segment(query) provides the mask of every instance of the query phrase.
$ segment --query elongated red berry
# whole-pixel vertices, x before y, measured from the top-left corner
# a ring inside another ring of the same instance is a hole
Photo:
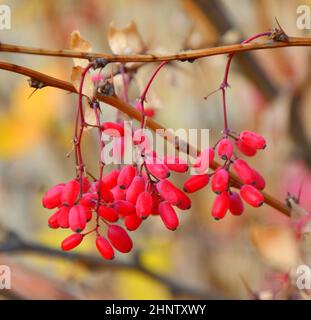
[[[91,185],[88,178],[86,177],[82,177],[82,189],[83,193],[84,193],[88,192],[91,187]]]
[[[103,177],[102,181],[103,181],[108,189],[110,189],[114,188],[117,184],[117,182],[120,171],[116,169],[117,170],[113,170]]]
[[[81,205],[76,205],[72,207],[71,208],[69,212],[69,225],[72,231],[76,232],[80,232],[85,228],[87,220],[87,207],[85,207]]]
[[[113,122],[105,122],[101,124],[101,128],[105,134],[108,134],[109,136],[116,137],[120,137],[124,136],[124,127],[117,123]]]
[[[78,181],[76,180],[70,180],[65,186],[62,192],[61,200],[64,205],[72,206],[76,202],[80,192],[80,185]]]
[[[45,208],[49,209],[53,209],[61,205],[61,198],[62,192],[64,188],[64,184],[60,184],[56,185],[47,191],[44,195],[42,199],[42,204]]]
[[[163,179],[156,184],[156,188],[161,197],[168,202],[173,205],[178,205],[181,201],[180,193],[179,192],[180,190],[172,184],[169,180],[165,179]]]
[[[192,204],[191,200],[185,193],[178,189],[180,193],[180,202],[176,205],[179,209],[183,210],[187,210],[191,208],[191,202]]]
[[[231,192],[229,196],[230,201],[229,205],[229,209],[232,214],[233,215],[238,216],[242,214],[244,210],[244,206],[242,201],[238,193],[236,192]]]
[[[136,204],[137,199],[140,194],[145,190],[145,181],[143,177],[139,176],[135,176],[135,177],[132,182],[128,188],[126,192],[126,200],[133,203],[134,204]]]
[[[241,159],[236,159],[233,164],[233,168],[238,177],[246,184],[251,184],[255,183],[255,178],[253,169],[247,164],[247,162]]]
[[[257,151],[256,149],[246,144],[242,141],[241,140],[237,140],[236,143],[235,143],[240,152],[249,157],[256,155]]]
[[[132,203],[128,201],[124,200],[118,200],[113,202],[112,207],[118,212],[119,216],[124,217],[128,215],[130,215],[135,214],[136,210],[135,205]]]
[[[96,204],[97,198],[97,194],[93,193],[84,193],[79,201],[79,204],[87,207],[94,208]]]
[[[129,215],[124,218],[124,223],[126,228],[130,231],[135,231],[141,224],[143,220],[135,214],[131,214],[133,215]]]
[[[154,176],[159,179],[165,179],[169,177],[170,176],[170,172],[168,168],[165,164],[149,164],[147,163],[146,165],[149,172]]]
[[[254,175],[255,179],[255,182],[253,184],[258,190],[262,190],[264,189],[266,184],[265,180],[259,172],[254,169],[253,170]]]
[[[227,211],[229,207],[229,196],[227,192],[223,192],[215,198],[212,208],[212,216],[217,220],[221,219],[225,216]]]
[[[58,218],[59,214],[59,211],[57,211],[53,214],[52,214],[48,220],[48,224],[50,228],[55,229],[59,228]]]
[[[191,193],[199,190],[205,187],[209,182],[209,175],[207,174],[203,174],[201,175],[194,175],[190,177],[184,182],[183,186],[183,190],[188,193]]]
[[[133,244],[131,239],[126,231],[121,227],[117,225],[109,225],[108,228],[108,233],[107,233],[109,241],[110,241],[114,248],[123,253],[127,253],[127,252],[131,251]]]
[[[111,191],[113,195],[113,197],[115,201],[118,200],[125,200],[126,196],[126,190],[118,188],[120,187],[118,186],[117,186],[113,188],[112,187]]]
[[[221,159],[226,160],[231,158],[233,154],[233,146],[231,142],[228,138],[223,138],[219,143],[217,148],[218,150],[218,154]]]
[[[243,185],[240,190],[240,194],[243,200],[247,202],[249,204],[254,207],[258,207],[261,206],[264,202],[264,197],[260,191],[253,186],[251,185]]]
[[[264,138],[262,136],[251,131],[244,131],[240,133],[239,138],[242,142],[251,147],[255,149],[261,149],[265,148],[266,144],[266,142]]]
[[[68,251],[76,247],[81,243],[83,239],[83,236],[84,235],[76,233],[78,234],[73,234],[67,237],[62,241],[61,246],[62,250],[67,251]]]
[[[212,180],[211,184],[213,192],[219,194],[227,190],[228,189],[229,177],[228,171],[224,169],[221,169],[217,170],[212,178]]]
[[[162,220],[166,227],[170,230],[176,230],[179,224],[179,220],[177,215],[174,209],[169,202],[165,201],[159,203],[159,213]]]
[[[120,188],[123,189],[127,189],[130,185],[136,175],[136,168],[132,165],[125,165],[121,170],[118,177],[117,182]]]
[[[97,236],[96,241],[96,246],[102,257],[108,260],[110,260],[114,258],[114,251],[111,245],[107,239],[102,236]]]
[[[155,190],[152,194],[152,207],[151,214],[153,215],[157,215],[159,214],[158,210],[158,206],[160,201],[160,197],[158,193]]]
[[[118,212],[114,209],[103,205],[99,207],[98,213],[100,217],[108,221],[113,223],[114,222],[118,221]]]
[[[103,199],[105,202],[110,203],[114,200],[112,192],[111,192],[103,181],[102,180],[99,184],[98,182],[99,186],[101,199]]]
[[[69,212],[70,208],[63,206],[58,210],[58,223],[61,228],[69,228]]]
[[[138,196],[136,204],[136,214],[139,218],[144,219],[148,217],[151,213],[153,201],[152,203],[152,197],[150,193],[146,191],[144,191]]]
[[[168,169],[175,172],[184,173],[188,170],[188,164],[183,160],[178,157],[169,156],[165,156],[164,158],[164,162]]]
[[[196,168],[197,172],[201,174],[206,172],[205,171],[210,167],[210,165],[214,159],[215,153],[214,149],[212,148],[207,148],[203,150],[197,158],[196,163],[195,161],[194,167]]]

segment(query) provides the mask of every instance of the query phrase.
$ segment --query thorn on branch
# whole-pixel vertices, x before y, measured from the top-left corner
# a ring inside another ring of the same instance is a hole
[[[27,80],[30,87],[33,88],[37,89],[41,89],[45,87],[46,87],[46,83],[45,85],[42,81],[40,81],[34,78],[30,78]]]
[[[276,17],[275,19],[278,26],[278,28],[274,28],[271,30],[271,34],[270,38],[274,41],[279,42],[284,42],[288,41],[289,37],[288,36],[285,32],[284,30],[280,25]]]

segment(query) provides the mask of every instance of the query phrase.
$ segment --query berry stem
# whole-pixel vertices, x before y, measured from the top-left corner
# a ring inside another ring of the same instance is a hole
[[[224,133],[227,134],[229,130],[228,125],[227,113],[226,98],[226,92],[225,90],[230,86],[228,82],[229,73],[231,64],[233,58],[235,53],[232,53],[228,55],[227,65],[226,63],[226,65],[224,77],[219,89],[222,91],[223,110],[224,122]],[[256,34],[249,38],[243,41],[241,44],[246,44],[258,38],[267,36],[271,36],[272,32],[268,31],[269,32],[263,32]]]

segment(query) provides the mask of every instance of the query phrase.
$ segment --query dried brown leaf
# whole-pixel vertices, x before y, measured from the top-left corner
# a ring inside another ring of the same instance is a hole
[[[131,21],[125,28],[121,29],[116,29],[113,23],[110,24],[108,31],[108,42],[111,49],[114,54],[134,54],[143,53],[145,50],[145,45],[143,40],[137,29],[135,22]]]
[[[76,30],[72,32],[70,36],[70,44],[69,46],[71,50],[86,52],[90,52],[92,51],[92,47],[90,43],[88,41],[81,37],[80,31]],[[88,60],[85,59],[73,58],[74,64],[76,66],[80,66],[84,68],[88,65]]]

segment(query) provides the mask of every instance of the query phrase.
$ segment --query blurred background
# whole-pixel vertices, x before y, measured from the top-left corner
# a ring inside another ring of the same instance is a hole
[[[291,220],[268,206],[253,210],[248,206],[241,217],[228,216],[221,221],[213,221],[210,212],[214,196],[207,187],[193,195],[192,209],[180,215],[182,221],[178,231],[169,232],[158,219],[149,219],[140,230],[132,234],[136,249],[128,255],[118,255],[112,263],[107,263],[100,258],[92,240],[86,241],[70,255],[62,255],[59,249],[62,240],[69,231],[48,229],[47,222],[50,213],[41,206],[42,195],[52,185],[72,178],[75,174],[73,159],[65,157],[70,150],[74,124],[73,120],[77,97],[55,88],[45,88],[36,92],[29,98],[32,90],[23,76],[0,70],[0,237],[0,265],[9,265],[12,273],[12,290],[0,290],[0,297],[4,299],[104,299],[238,298],[309,298],[306,293],[297,292],[289,271],[301,261],[308,263],[308,234],[297,242],[291,228]],[[0,2],[11,7],[11,30],[0,30],[0,41],[6,43],[58,49],[69,48],[69,34],[76,29],[92,44],[94,52],[111,52],[107,38],[107,32],[111,21],[118,30],[134,20],[149,52],[172,53],[182,50],[237,43],[254,34],[276,27],[275,17],[288,35],[310,37],[310,30],[299,30],[296,26],[298,1],[264,0],[221,0],[147,0],[31,1],[8,0]],[[310,73],[310,48],[293,47],[240,54],[234,58],[229,79],[231,87],[227,92],[230,127],[236,131],[253,130],[264,135],[269,146],[249,162],[266,177],[267,185],[265,190],[283,202],[289,193],[297,197],[301,188],[300,203],[306,210],[311,210],[311,145]],[[170,128],[209,128],[211,142],[217,142],[223,124],[220,94],[214,94],[207,101],[202,98],[218,87],[222,79],[227,56],[216,56],[198,60],[193,63],[173,63],[160,73],[150,92],[149,103],[156,108],[155,120]],[[73,64],[72,59],[1,53],[1,60],[8,61],[69,81]],[[85,140],[85,152],[89,166],[97,169],[97,136],[90,131]],[[147,81],[155,67],[154,63],[140,68],[136,74],[137,84],[130,87],[130,98],[133,102],[139,94],[139,86]],[[113,120],[116,110],[104,104],[102,112]],[[176,185],[181,185],[185,177],[175,176]],[[311,6],[311,1],[304,0],[304,4]]]

